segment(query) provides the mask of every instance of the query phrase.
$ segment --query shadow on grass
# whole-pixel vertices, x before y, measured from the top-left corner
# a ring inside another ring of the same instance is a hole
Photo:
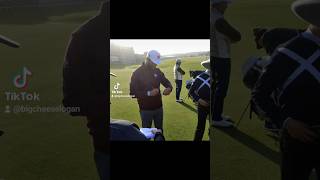
[[[0,20],[1,24],[16,25],[22,25],[41,24],[46,22],[50,20],[49,18],[53,16],[63,16],[68,14],[88,12],[89,11],[95,11],[99,10],[100,3],[90,3],[88,4],[82,4],[62,6],[40,7],[25,7],[3,8],[0,9]],[[83,22],[91,18],[93,16],[87,16],[86,14],[80,15],[72,17],[67,17],[65,21],[79,22]],[[63,20],[63,18],[60,19]]]
[[[268,147],[250,136],[242,132],[238,129],[235,128],[227,129],[220,128],[219,130],[223,132],[234,139],[246,146],[252,150],[256,152],[273,162],[279,165],[280,165],[280,153]]]
[[[180,103],[178,103],[185,107],[191,111],[195,112],[196,113],[197,113],[197,109],[196,109],[192,106],[188,104],[187,104],[184,102]]]

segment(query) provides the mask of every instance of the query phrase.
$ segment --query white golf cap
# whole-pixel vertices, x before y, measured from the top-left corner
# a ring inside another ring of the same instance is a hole
[[[320,0],[298,0],[294,2],[293,3],[291,7],[291,8],[295,15],[299,17],[301,19],[309,23],[318,27],[320,27]]]
[[[213,4],[226,3],[232,3],[232,0],[212,0],[210,1],[213,6]]]
[[[207,60],[202,62],[201,61],[201,65],[207,69],[210,69],[210,59]]]
[[[160,61],[161,57],[159,52],[155,50],[150,50],[147,54],[147,58],[149,59],[154,63],[158,65],[160,64]]]

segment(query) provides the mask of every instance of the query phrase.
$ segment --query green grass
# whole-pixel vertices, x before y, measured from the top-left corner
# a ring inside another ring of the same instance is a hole
[[[164,129],[167,140],[172,141],[188,141],[193,140],[194,132],[196,127],[197,121],[197,113],[184,106],[175,102],[175,89],[169,96],[163,96],[164,118]],[[136,99],[128,98],[111,98],[111,117],[115,119],[126,119],[136,123],[141,127],[141,122],[140,118],[138,105]],[[129,86],[130,80],[132,73],[139,65],[133,65],[121,69],[117,68],[112,68],[111,71],[119,76],[117,77],[111,77],[110,92],[112,91],[115,84],[120,82],[120,89],[125,95],[129,95]],[[200,64],[201,61],[206,60],[206,57],[197,57],[195,58],[187,58],[183,59],[182,67],[186,72],[184,79],[183,88],[181,94],[182,98],[186,97],[187,93],[185,86],[185,80],[189,79],[189,70],[202,70],[204,69]],[[159,67],[175,88],[175,83],[173,79],[173,67],[176,61],[172,60],[165,60]],[[196,108],[190,98],[184,102],[193,109]],[[208,131],[206,130],[204,136],[204,140],[208,140]],[[162,91],[165,87],[161,87]],[[207,128],[208,130],[208,122],[207,124]]]
[[[0,129],[6,132],[0,139],[0,179],[11,180],[18,180],[22,179],[31,180],[82,179],[98,179],[93,158],[93,151],[90,137],[87,132],[86,123],[86,118],[74,118],[64,113],[4,114],[4,107],[7,105],[26,105],[57,106],[61,104],[62,96],[62,68],[65,51],[70,35],[85,19],[89,19],[97,13],[96,11],[91,9],[83,12],[71,12],[65,11],[59,15],[49,16],[45,18],[36,17],[40,19],[50,19],[42,22],[30,19],[24,19],[23,13],[19,13],[15,14],[15,19],[18,15],[25,23],[15,22],[0,25],[1,33],[21,43],[22,47],[19,49],[13,49],[0,45],[1,58],[0,85]],[[14,76],[21,72],[23,66],[25,66],[33,72],[27,92],[38,92],[40,95],[40,102],[8,102],[5,98],[4,92],[8,91],[20,92],[13,85],[12,80]]]
[[[239,179],[252,180],[275,180],[280,179],[280,169],[279,164],[280,160],[279,145],[275,140],[269,137],[263,129],[263,122],[259,120],[255,117],[250,121],[248,114],[242,121],[239,128],[227,131],[215,129],[213,134],[212,151],[212,158],[213,162],[212,172],[214,180],[235,180]],[[269,0],[258,1],[254,0],[243,0],[234,2],[227,11],[226,16],[230,23],[237,27],[241,32],[243,38],[241,42],[232,46],[232,71],[229,92],[225,102],[225,114],[232,116],[235,121],[238,121],[242,112],[249,100],[250,92],[244,86],[242,82],[241,67],[245,61],[249,56],[265,54],[263,50],[259,51],[256,50],[254,40],[251,29],[258,26],[263,27],[281,27],[304,28],[305,24],[293,15],[290,9],[291,0],[281,0],[283,1]]]

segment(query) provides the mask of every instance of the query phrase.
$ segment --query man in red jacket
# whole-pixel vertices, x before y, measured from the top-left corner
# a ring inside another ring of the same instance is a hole
[[[159,69],[155,67],[160,64],[160,53],[154,50],[148,52],[145,62],[137,69],[133,73],[131,78],[130,87],[130,95],[133,95],[137,100],[139,105],[141,120],[142,118],[142,128],[151,128],[153,120],[155,128],[163,130],[163,117],[162,98],[160,88],[161,83],[165,88],[162,94],[166,96],[170,94],[172,90],[172,86],[169,80],[165,76],[163,72]]]

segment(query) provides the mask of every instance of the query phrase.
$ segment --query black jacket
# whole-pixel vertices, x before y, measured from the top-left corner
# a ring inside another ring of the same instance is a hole
[[[107,36],[109,28],[108,26],[106,9],[107,4],[105,4],[100,14],[90,20],[84,24],[77,30],[73,33],[68,47],[63,68],[63,104],[66,106],[80,106],[81,113],[76,113],[71,115],[88,115],[90,108],[95,109],[95,105],[107,107],[108,99],[107,101],[108,83],[109,76],[108,74],[109,44]]]
[[[262,75],[259,79],[252,93],[254,104],[255,102],[260,109],[260,111],[265,113],[265,116],[269,118],[280,126],[282,126],[284,120],[288,117],[294,118],[302,121],[310,125],[315,125],[320,124],[319,114],[320,100],[320,81],[311,74],[309,70],[303,70],[296,78],[292,78],[294,73],[298,72],[297,70],[303,66],[287,54],[288,52],[295,53],[303,58],[302,62],[309,61],[311,56],[317,57],[316,59],[309,68],[312,67],[314,71],[320,72],[320,54],[316,55],[320,50],[320,45],[305,37],[303,33],[285,44],[274,53],[272,57],[271,62],[265,69]],[[277,103],[277,107],[272,98],[271,94],[273,94]]]

